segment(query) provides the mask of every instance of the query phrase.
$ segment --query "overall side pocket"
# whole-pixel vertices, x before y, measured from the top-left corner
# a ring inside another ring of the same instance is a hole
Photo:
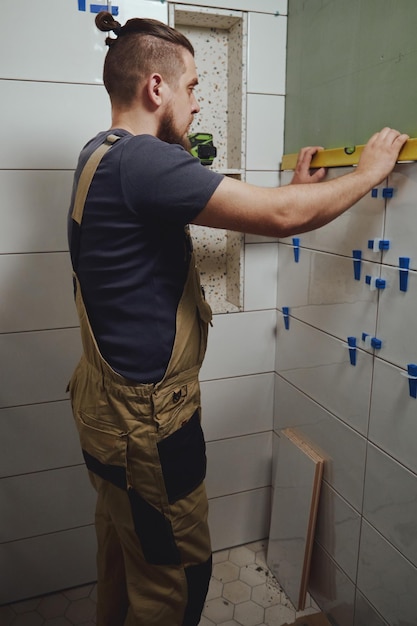
[[[198,408],[189,420],[174,433],[159,441],[157,445],[168,499],[171,504],[188,495],[202,483],[206,474],[206,447],[200,421],[200,412]]]
[[[83,411],[78,411],[75,417],[77,427],[79,434],[83,455],[88,469],[108,481],[123,489],[127,489],[126,472],[127,438],[128,433],[120,430],[117,426],[113,426],[110,422],[97,420],[96,418]]]

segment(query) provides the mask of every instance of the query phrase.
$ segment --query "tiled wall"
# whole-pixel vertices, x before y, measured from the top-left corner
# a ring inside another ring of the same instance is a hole
[[[314,598],[339,626],[397,626],[417,623],[417,604],[414,591],[417,583],[417,400],[410,396],[407,364],[417,362],[417,342],[415,330],[417,259],[415,204],[417,181],[417,164],[398,165],[390,178],[336,221],[314,232],[300,236],[299,261],[295,261],[293,239],[281,240],[279,244],[278,319],[274,431],[290,426],[296,428],[326,456],[326,461],[312,566],[310,590]],[[399,257],[409,257],[408,291],[400,291]],[[356,364],[351,364],[347,341],[349,335],[357,338]],[[382,339],[381,349],[372,349],[362,340],[362,333]],[[360,277],[354,275],[353,250],[362,251]],[[284,328],[282,312],[284,305],[290,308],[289,329]],[[384,279],[386,288],[378,290],[368,276]],[[389,250],[379,250],[378,239],[389,241]],[[345,170],[330,170],[331,177],[343,174]],[[369,248],[370,240],[378,244]]]
[[[0,85],[3,121],[0,166],[1,197],[0,262],[1,307],[0,312],[0,351],[2,378],[0,396],[0,438],[3,446],[0,461],[0,604],[91,581],[95,575],[95,544],[93,522],[94,496],[86,475],[66,393],[66,384],[80,354],[79,332],[74,308],[66,239],[66,216],[75,164],[81,146],[91,136],[111,123],[108,100],[100,81],[104,54],[104,35],[95,30],[89,2],[44,0],[41,8],[28,0],[3,6],[2,17],[9,26],[0,40]],[[209,466],[207,481],[214,548],[230,546],[264,537],[268,533],[269,516],[275,344],[277,242],[248,237],[245,247],[243,311],[215,316],[207,357],[202,373],[202,387]],[[231,8],[245,11],[253,44],[249,47],[247,108],[248,180],[270,185],[277,183],[283,131],[283,81],[276,85],[266,73],[261,81],[261,55],[272,55],[282,77],[285,65],[285,16],[270,11],[269,2],[231,0]],[[167,4],[150,0],[119,0],[120,22],[137,13],[167,20]],[[287,2],[276,1],[281,14]],[[265,28],[273,34],[270,42],[265,36]]]

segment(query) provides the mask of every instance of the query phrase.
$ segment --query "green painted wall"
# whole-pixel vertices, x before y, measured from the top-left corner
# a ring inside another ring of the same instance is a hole
[[[285,153],[297,152],[303,145],[321,145],[326,148],[363,144],[375,132],[384,126],[390,126],[417,138],[417,0],[289,0]]]

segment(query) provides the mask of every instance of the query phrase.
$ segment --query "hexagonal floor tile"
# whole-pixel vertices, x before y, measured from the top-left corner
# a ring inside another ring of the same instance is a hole
[[[214,564],[222,562],[230,560],[229,559],[229,550],[227,549],[225,550],[217,551],[213,553],[212,557],[213,561],[213,565]]]
[[[234,619],[243,626],[257,626],[263,623],[265,613],[263,608],[252,601],[247,601],[236,606],[234,615]]]
[[[223,596],[228,600],[234,604],[238,604],[249,600],[251,596],[251,587],[245,583],[241,581],[237,580],[232,582],[226,583],[223,590]]]
[[[218,599],[209,600],[206,604],[204,610],[204,617],[206,617],[210,620],[217,624],[230,620],[233,616],[234,609],[234,605],[230,603],[222,598],[216,598]]]
[[[214,622],[213,622],[204,616],[203,616],[200,621],[198,626],[215,626]]]
[[[208,591],[206,598],[206,602],[207,601],[211,599],[217,598],[222,596],[223,588],[223,583],[216,579],[212,577],[210,580]]]
[[[243,546],[239,546],[241,547],[230,549],[229,560],[234,563],[240,567],[243,566],[248,565],[255,562],[255,553],[251,550]]]
[[[70,603],[70,601],[62,594],[55,594],[43,598],[39,605],[37,610],[40,614],[45,620],[49,620],[56,617],[64,615],[65,611]]]
[[[74,625],[78,625],[93,619],[96,613],[96,604],[89,598],[82,598],[71,603],[67,610],[65,614],[66,618]]]
[[[279,604],[281,600],[281,593],[267,584],[264,584],[252,587],[251,599],[262,607],[267,608],[274,605]]]
[[[295,610],[291,609],[288,607],[281,605],[275,605],[277,606],[270,607],[265,610],[265,623],[269,626],[281,626],[284,622],[292,623],[295,619]]]
[[[213,577],[223,583],[230,582],[239,578],[239,567],[229,562],[225,562],[217,564],[213,567]]]
[[[30,611],[31,612],[22,613],[17,616],[13,622],[12,621],[13,626],[42,626],[44,622],[43,618],[36,612]]]
[[[267,575],[265,568],[254,563],[243,567],[240,570],[239,578],[246,583],[251,586],[255,586],[266,583]]]

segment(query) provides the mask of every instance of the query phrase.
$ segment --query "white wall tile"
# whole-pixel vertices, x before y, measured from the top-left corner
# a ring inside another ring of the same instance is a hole
[[[297,320],[291,317],[289,330],[285,329],[281,314],[278,314],[278,339],[276,365],[276,372],[329,411],[364,435],[367,431],[372,371],[372,356],[358,349],[356,367],[350,364],[346,343]]]
[[[112,6],[118,6],[118,15],[116,19],[121,23],[124,24],[126,20],[135,17],[144,18],[142,17],[157,19],[167,23],[168,11],[167,3],[161,3],[160,0],[119,0],[119,2],[114,2]]]
[[[208,498],[215,498],[226,495],[255,489],[271,485],[272,439],[272,432],[270,432],[210,442],[207,445],[207,452],[208,466],[206,482]]]
[[[4,333],[68,327],[79,325],[73,297],[71,266],[68,252],[61,253],[0,255],[0,289],[3,301],[0,322],[0,332]]]
[[[417,399],[410,397],[408,380],[402,375],[404,371],[378,358],[375,361],[370,416],[369,439],[411,470],[417,473],[417,456],[416,452],[417,430],[416,412],[417,408]]]
[[[105,36],[94,26],[94,14],[78,11],[77,0],[61,0],[59,4],[52,0],[43,0],[41,7],[27,0],[21,0],[3,4],[2,11],[7,24],[19,26],[6,29],[0,45],[0,76],[4,78],[31,80],[82,82],[101,82],[103,61],[106,49],[104,42]],[[40,24],[39,15],[42,11],[43,28]]]
[[[270,0],[181,0],[181,4],[189,4],[199,6],[205,6],[227,8],[248,11],[253,11],[274,14],[278,11],[281,15],[287,13],[287,4],[288,0],[275,0],[272,5]]]
[[[272,476],[271,480],[272,486],[272,495],[276,485],[277,469],[278,463],[279,447],[280,437],[278,431],[273,431],[272,450],[272,456],[273,454],[272,463]]]
[[[79,153],[83,145],[98,132],[110,127],[111,122],[109,100],[104,87],[100,85],[84,85],[44,83],[25,81],[3,80],[1,84],[2,111],[3,117],[8,122],[3,125],[2,140],[3,149],[0,154],[0,169],[75,169]],[[62,202],[69,207],[69,199],[62,197]]]
[[[276,382],[275,393],[274,426],[276,430],[287,428],[296,428],[326,459],[324,466],[323,477],[343,498],[360,512],[362,505],[366,452],[366,440],[355,431],[279,376],[276,376]]]
[[[415,217],[416,213],[417,169],[416,163],[398,164],[389,178],[388,185],[393,188],[393,197],[387,200],[386,216],[384,238],[390,241],[390,249],[384,253],[383,259],[384,263],[399,266],[399,257],[410,257],[410,269],[417,270],[417,226]]]
[[[0,204],[0,218],[2,226],[0,230],[0,249],[3,254],[29,252],[48,252],[63,251],[68,250],[66,220],[70,202],[73,177],[73,171],[46,171],[40,170],[16,171],[7,169],[0,171],[0,187],[2,191],[2,198]],[[71,165],[75,167],[75,162]]]
[[[69,400],[29,405],[0,410],[0,441],[2,441],[2,453],[0,457],[0,477],[43,471],[71,465],[81,464],[83,460],[77,431],[73,418]]]
[[[270,501],[271,495],[269,487],[259,489],[213,499],[209,500],[209,524],[211,532],[212,547],[215,551],[262,539],[268,536],[270,512]]]
[[[246,171],[246,182],[253,185],[257,186],[266,187],[270,187],[274,188],[279,186],[280,178],[280,173],[277,168],[275,171]]]
[[[353,610],[355,594],[355,588],[353,583],[339,567],[335,563],[318,543],[314,543],[309,584],[308,590],[313,598],[331,622],[340,626],[353,626]]]
[[[386,280],[386,288],[380,291],[379,298],[377,335],[382,341],[382,347],[378,353],[380,357],[400,367],[407,369],[407,363],[417,363],[417,335],[414,331],[415,327],[415,312],[417,308],[417,271],[408,272],[408,290],[404,292],[399,290],[399,270],[382,264],[380,277]]]
[[[81,355],[81,344],[79,328],[22,333],[0,334],[0,353],[4,362],[8,366],[2,368],[2,389],[0,397],[0,408],[67,399],[66,387],[74,369]]]
[[[345,340],[350,335],[358,338],[358,347],[363,332],[375,337],[378,296],[378,290],[372,291],[365,281],[365,275],[375,276],[379,270],[378,266],[363,261],[361,280],[355,280],[352,260],[343,256],[312,251],[300,247],[298,262],[294,258],[295,249],[291,246],[279,243],[279,263],[277,305],[280,310],[284,306],[289,306],[291,315],[326,332]]]
[[[270,187],[274,188],[279,186],[279,171],[246,171],[246,182],[253,185],[263,187]],[[245,243],[258,243],[272,241],[278,241],[278,238],[257,235],[245,234]]]
[[[417,624],[417,604],[415,600],[415,590],[417,586],[417,569],[407,560],[370,525],[364,520],[362,524],[358,574],[358,587],[363,594],[389,624],[393,626],[399,626],[403,624]]]
[[[108,48],[105,44],[106,33],[100,32],[95,26],[94,20],[95,16],[90,10],[90,2],[85,3],[85,10],[79,10],[78,0],[42,0],[42,7],[28,0],[4,3],[2,13],[5,23],[19,26],[5,29],[0,44],[0,77],[13,79],[83,83],[101,83],[103,63]],[[167,17],[167,7],[160,3],[143,0],[122,0],[112,5],[119,8],[119,15],[115,18],[123,24],[129,17],[152,17],[165,21]],[[40,11],[43,17],[40,23]]]
[[[272,373],[231,378],[202,382],[201,387],[203,425],[206,441],[211,441],[261,432],[270,431],[272,427],[273,401],[274,395],[274,377]]]
[[[279,165],[283,152],[284,109],[285,101],[285,96],[248,94],[247,99],[247,145],[246,168],[249,170],[270,170],[275,171]]]
[[[390,626],[387,622],[381,618],[376,611],[369,602],[365,599],[363,595],[358,592],[357,591],[355,599],[355,617],[354,626]]]
[[[328,224],[316,230],[300,235],[300,246],[348,256],[352,257],[352,250],[357,249],[362,251],[362,258],[379,263],[381,259],[381,252],[374,252],[368,248],[368,240],[379,238],[383,238],[385,200],[382,196],[382,188],[386,186],[386,181],[380,185],[374,188],[378,190],[378,196],[373,199],[371,191],[343,214]],[[352,168],[329,168],[326,180],[331,180],[350,172]],[[285,172],[284,181],[289,182],[293,172]],[[282,241],[291,243],[291,238],[283,238]]]
[[[317,518],[315,538],[342,570],[348,575],[351,580],[355,580],[356,576],[360,533],[360,515],[324,481],[321,487],[319,508]]]
[[[0,536],[0,542],[7,542],[88,525],[94,522],[95,492],[89,480],[86,466],[82,465],[0,479],[0,499],[2,503],[2,522]]]
[[[278,245],[273,243],[268,244],[255,244],[245,246],[244,275],[244,310],[246,311],[276,308],[278,268]]]
[[[416,522],[417,500],[417,476],[370,443],[368,448],[366,468],[363,513],[366,519],[415,566],[417,566],[417,529]]]
[[[285,94],[287,27],[287,18],[283,16],[276,16],[257,13],[249,13],[248,32],[249,37],[248,48],[248,79],[247,88],[248,92],[264,94]]]
[[[2,565],[0,572],[0,603],[4,604],[25,598],[46,594],[59,590],[90,583],[96,580],[96,543],[94,526],[90,525],[66,531],[40,536],[24,540],[0,544],[0,561]]]
[[[210,328],[207,353],[201,372],[201,380],[208,380],[269,372],[274,370],[274,347],[276,328],[276,316],[275,311],[263,311],[259,312],[215,315],[213,322],[214,327]]]

